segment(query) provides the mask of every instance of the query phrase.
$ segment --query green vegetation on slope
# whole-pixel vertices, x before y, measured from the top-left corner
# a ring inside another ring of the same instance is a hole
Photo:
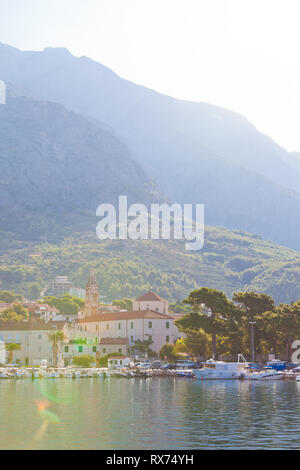
[[[68,275],[75,286],[84,287],[91,269],[95,270],[101,295],[104,301],[126,297],[133,298],[147,290],[152,289],[162,296],[173,301],[184,298],[192,290],[202,286],[206,286],[224,291],[229,297],[234,291],[251,290],[268,293],[278,302],[291,302],[300,298],[300,254],[294,251],[263,240],[259,237],[238,231],[233,232],[222,228],[206,227],[204,248],[200,252],[185,251],[183,243],[178,241],[120,241],[116,240],[100,241],[92,234],[87,233],[73,238],[66,238],[60,245],[42,244],[38,245],[28,244],[22,248],[15,247],[0,252],[0,287],[34,299],[40,296],[35,291],[40,291],[58,275]]]

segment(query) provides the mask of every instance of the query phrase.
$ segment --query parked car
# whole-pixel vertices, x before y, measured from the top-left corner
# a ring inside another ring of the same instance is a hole
[[[173,363],[168,363],[163,366],[161,367],[164,369],[173,370],[177,369],[177,364]]]
[[[286,367],[288,370],[292,370],[300,366],[299,365],[299,364],[291,362],[287,362],[289,363],[286,363]]]
[[[190,360],[178,360],[176,363],[178,368],[193,368],[195,364],[195,362]]]
[[[153,362],[152,367],[154,369],[159,369],[163,367],[163,363],[161,361],[157,361],[157,360]]]
[[[150,362],[146,362],[148,363],[141,363],[137,366],[135,366],[139,368],[137,369],[144,369],[142,370],[150,369],[151,367],[151,366]]]

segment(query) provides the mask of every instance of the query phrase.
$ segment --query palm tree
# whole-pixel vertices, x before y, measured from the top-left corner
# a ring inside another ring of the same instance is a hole
[[[12,364],[13,362],[13,352],[21,349],[21,345],[16,343],[9,343],[5,345],[5,347],[9,354],[9,364]]]
[[[53,362],[53,366],[56,366],[57,364],[57,360],[58,346],[60,342],[64,341],[65,337],[63,331],[59,330],[52,333],[48,333],[48,336],[51,342],[52,342]]]

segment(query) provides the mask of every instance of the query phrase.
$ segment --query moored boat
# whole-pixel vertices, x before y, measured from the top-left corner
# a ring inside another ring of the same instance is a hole
[[[237,379],[246,379],[249,375],[249,369],[248,364],[244,357],[239,353],[237,362],[232,362],[218,361],[211,359],[203,363],[203,367],[200,369],[193,369],[193,374],[197,379],[206,380],[224,379],[228,380]]]
[[[269,368],[271,369],[264,369],[260,371],[256,372],[253,372],[249,377],[249,379],[254,380],[280,380],[284,378],[285,374],[282,370],[282,372],[274,370],[275,369]]]

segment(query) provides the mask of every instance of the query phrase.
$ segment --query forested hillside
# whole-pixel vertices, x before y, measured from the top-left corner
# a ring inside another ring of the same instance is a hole
[[[191,290],[202,286],[206,286],[225,291],[229,296],[235,291],[251,289],[269,294],[278,302],[290,302],[300,299],[300,255],[292,250],[281,247],[241,232],[231,232],[225,229],[206,227],[204,249],[199,252],[186,252],[183,243],[176,241],[98,241],[93,233],[79,235],[73,238],[67,238],[61,243],[56,245],[48,244],[20,244],[0,252],[0,270],[1,288],[14,291],[32,298],[37,298],[44,287],[58,275],[68,275],[76,286],[84,288],[90,271],[94,267],[103,301],[126,297],[134,297],[149,289],[153,290],[172,301],[186,297]]]

